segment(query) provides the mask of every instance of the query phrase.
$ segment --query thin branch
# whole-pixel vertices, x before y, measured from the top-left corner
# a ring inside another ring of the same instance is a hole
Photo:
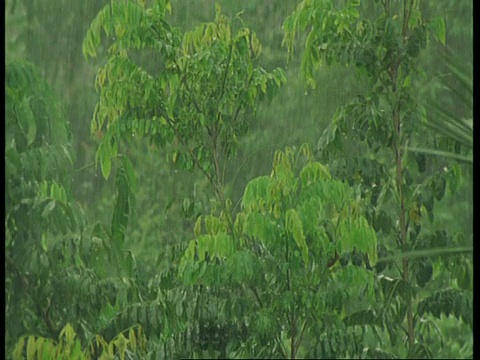
[[[250,287],[250,288],[254,294],[255,297],[261,308],[263,308],[263,304],[259,296],[257,291],[253,286],[252,284]]]
[[[227,78],[228,72],[230,66],[232,53],[233,51],[233,44],[230,44],[229,52],[225,68],[224,77],[223,75],[222,85],[218,100],[220,101],[220,100],[223,96]]]
[[[410,0],[409,5],[408,3],[409,7],[407,11],[407,6],[408,0],[404,0],[404,15],[402,33],[402,38],[404,42],[406,39],[408,29],[408,25],[412,11],[414,0]]]
[[[400,204],[399,215],[399,222],[402,252],[405,253],[408,247],[407,241],[408,227],[406,220],[406,213],[405,200],[403,190],[404,181],[403,180],[403,168],[402,163],[403,153],[400,110],[400,104],[395,103],[392,113],[392,117],[394,136],[393,147],[395,159],[396,173],[396,185]],[[411,348],[415,341],[415,330],[413,322],[413,318],[412,297],[407,298],[407,312],[408,338],[409,347]],[[403,0],[404,7],[402,35],[402,40],[406,41],[407,34],[410,16],[412,11],[413,4],[413,0]],[[390,67],[390,75],[393,87],[393,94],[398,96],[398,91],[397,86],[399,61]],[[408,284],[410,280],[409,258],[402,258],[402,274],[403,280]]]
[[[188,151],[190,155],[197,167],[207,178],[207,179],[214,188],[215,191],[216,189],[216,184],[211,176],[205,169],[201,164],[197,157],[190,148],[183,137],[181,136],[174,125],[173,121],[168,116],[164,116],[165,120],[166,120],[170,127],[174,132],[176,136],[180,141],[183,147]]]
[[[86,165],[74,171],[74,173],[78,173],[89,168],[94,166],[97,163],[93,162],[91,163]]]
[[[195,108],[200,114],[207,115],[200,107],[195,98],[193,95],[194,93],[191,89],[187,81],[186,80],[186,74],[184,74],[181,76],[181,80],[182,84],[184,84],[187,90],[191,96],[190,100],[191,100]],[[177,69],[180,70],[180,67],[177,62],[176,59],[173,59],[173,61]]]
[[[287,357],[287,355],[282,343],[281,342],[281,338],[280,340],[277,333],[275,336],[275,340],[277,344],[280,349],[282,357],[286,359]]]
[[[299,336],[296,346],[297,350],[303,338],[304,332],[306,328],[307,321],[305,320],[300,334],[300,338]]]
[[[295,359],[296,349],[295,341],[296,333],[296,324],[295,311],[295,307],[294,305],[292,306],[291,315],[290,331],[291,345],[291,350],[290,359]]]

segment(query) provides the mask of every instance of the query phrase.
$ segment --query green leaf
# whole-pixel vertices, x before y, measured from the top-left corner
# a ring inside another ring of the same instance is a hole
[[[321,164],[317,162],[311,162],[302,169],[300,173],[300,177],[302,181],[302,187],[305,187],[311,184],[320,180],[331,179],[331,176],[327,168]]]
[[[35,360],[35,355],[37,351],[36,343],[35,338],[34,336],[29,336],[27,342],[27,348],[26,352],[27,356],[27,360]]]
[[[53,210],[54,209],[56,205],[56,201],[55,200],[51,200],[45,207],[41,215],[43,218],[47,218]]]
[[[20,337],[16,344],[14,349],[13,352],[13,360],[23,360],[23,352],[25,344],[25,337]]]
[[[199,216],[196,221],[194,227],[194,233],[195,237],[196,237],[200,236],[202,229],[202,216]]]
[[[291,234],[292,234],[295,241],[301,252],[302,256],[305,266],[307,266],[308,262],[308,248],[306,242],[305,236],[303,230],[303,226],[299,216],[295,209],[288,209],[285,214],[285,218],[286,230]]]
[[[111,152],[105,142],[102,142],[99,147],[96,154],[97,162],[99,161],[100,163],[101,170],[103,177],[107,180],[110,174],[112,165],[111,162],[111,156],[112,158]]]
[[[278,228],[275,222],[271,220],[268,216],[260,213],[255,212],[251,212],[246,215],[244,221],[243,230],[244,234],[259,240],[267,244],[275,244],[279,236],[278,232]]]
[[[270,177],[266,176],[261,176],[249,181],[245,189],[244,194],[242,200],[242,205],[243,209],[247,212],[254,211],[262,211],[265,207],[268,195],[267,189],[270,182]]]
[[[118,192],[114,207],[114,211],[112,216],[111,229],[114,239],[120,243],[118,244],[123,244],[125,234],[125,230],[128,224],[129,216],[133,198],[133,194],[127,177],[127,171],[124,165],[118,169],[115,182]]]
[[[430,29],[433,33],[437,40],[443,45],[445,45],[446,41],[446,30],[445,21],[443,17],[439,16],[437,16],[430,21],[429,25]]]
[[[440,318],[441,314],[445,314],[447,317],[451,314],[460,319],[461,319],[471,326],[473,326],[473,299],[472,292],[459,289],[452,288],[446,289],[437,290],[421,301],[418,306],[418,313],[420,316],[426,313],[430,313],[435,317]]]
[[[211,253],[220,257],[220,258],[227,257],[227,258],[231,256],[234,252],[235,251],[234,242],[232,237],[225,233],[221,232],[216,235],[213,239],[213,246],[212,250],[213,250]]]
[[[122,165],[125,172],[127,182],[130,194],[131,193],[135,193],[136,189],[136,180],[134,168],[130,160],[127,156],[123,156],[125,157],[122,157]]]
[[[220,232],[226,231],[225,230],[225,224],[218,218],[212,215],[206,215],[205,220],[204,219],[206,232],[211,235],[214,236]]]

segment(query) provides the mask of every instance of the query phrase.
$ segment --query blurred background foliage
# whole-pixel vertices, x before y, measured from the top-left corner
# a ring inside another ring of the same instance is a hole
[[[357,76],[352,69],[339,66],[320,68],[315,74],[317,85],[316,89],[307,88],[299,70],[301,48],[296,49],[291,60],[282,44],[284,19],[295,9],[296,1],[262,0],[179,0],[173,2],[172,23],[187,31],[200,23],[213,19],[217,2],[226,15],[232,17],[242,10],[245,24],[256,32],[262,45],[260,64],[269,71],[279,66],[286,68],[287,82],[275,95],[260,102],[250,129],[241,141],[237,158],[229,164],[227,183],[234,204],[239,201],[246,183],[254,177],[268,173],[275,150],[307,143],[313,148],[337,108],[362,93],[368,84]],[[37,66],[60,100],[72,134],[73,170],[69,172],[72,195],[81,206],[88,221],[108,223],[112,215],[116,189],[113,176],[106,182],[94,162],[98,134],[90,134],[90,123],[97,97],[94,87],[95,70],[106,60],[101,56],[87,63],[82,55],[82,41],[91,22],[99,11],[109,1],[103,0],[72,1],[68,0],[5,0],[5,46],[7,64],[26,59]],[[191,236],[196,216],[209,208],[208,185],[199,174],[175,168],[167,162],[163,153],[143,142],[128,148],[128,154],[134,166],[137,180],[135,209],[131,210],[132,218],[126,231],[125,246],[136,256],[140,278],[147,279],[152,277],[160,267],[168,267],[169,254],[185,246]],[[467,0],[454,1],[439,0],[422,3],[426,16],[443,16],[446,21],[446,48],[432,41],[421,57],[429,80],[419,92],[426,103],[454,121],[464,120],[473,127],[473,112],[468,81],[473,77],[473,1]],[[473,193],[472,166],[467,164],[463,166],[461,180],[454,192],[448,191],[436,207],[436,217],[431,230],[446,228],[463,235],[467,243],[473,244]],[[471,148],[459,144],[440,131],[437,138],[430,133],[425,134],[425,144],[415,144],[416,147],[448,151],[466,155],[471,154]],[[437,323],[456,339],[465,338],[461,332],[444,320]],[[343,156],[355,156],[358,149],[346,146]],[[459,355],[456,342],[445,357]]]

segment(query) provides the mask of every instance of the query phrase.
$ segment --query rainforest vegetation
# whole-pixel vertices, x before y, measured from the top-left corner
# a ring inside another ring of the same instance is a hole
[[[5,6],[5,359],[16,359],[347,358],[473,358],[473,1],[370,0],[241,0],[87,0],[7,0]]]

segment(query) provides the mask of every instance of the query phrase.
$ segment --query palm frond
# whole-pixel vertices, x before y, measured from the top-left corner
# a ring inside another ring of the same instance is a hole
[[[472,163],[473,159],[472,155],[465,155],[465,151],[470,152],[473,148],[473,114],[471,118],[470,116],[473,112],[473,80],[470,75],[471,71],[471,65],[462,63],[448,48],[445,56],[446,66],[449,71],[448,77],[443,77],[448,80],[441,84],[442,88],[447,91],[441,96],[437,96],[434,101],[430,100],[425,105],[429,115],[427,123],[427,127],[442,137],[451,140],[460,145],[464,148],[463,155],[457,152],[445,151],[437,149],[432,149],[410,148],[409,151],[422,152],[432,155],[452,158],[463,162]],[[445,98],[447,95],[452,102],[462,106],[467,116],[463,116],[456,113],[449,109]]]

